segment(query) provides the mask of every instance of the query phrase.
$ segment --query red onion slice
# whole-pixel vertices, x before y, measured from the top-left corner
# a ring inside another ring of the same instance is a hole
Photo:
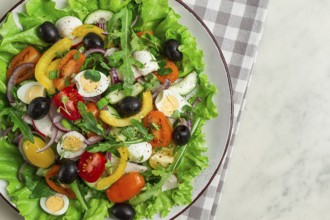
[[[50,107],[49,116],[53,124],[57,129],[61,131],[66,132],[70,131],[70,130],[66,128],[61,124],[61,120],[62,120],[64,116],[61,113],[57,112],[57,108],[55,104],[54,105],[54,101],[52,101]]]
[[[55,143],[55,140],[57,136],[58,130],[57,128],[53,127],[52,132],[51,138],[49,142],[48,142],[46,146],[36,151],[38,153],[42,152],[46,150],[54,143]]]
[[[27,164],[28,163],[24,162],[23,163],[20,167],[18,171],[18,176],[17,177],[20,182],[23,182],[23,178],[22,174],[23,170]]]
[[[103,140],[104,138],[101,136],[93,136],[89,138],[84,140],[84,144],[85,142],[88,146],[89,145],[95,144]]]
[[[24,114],[22,118],[24,122],[30,125],[33,125],[33,120],[29,115],[25,114],[25,116]]]
[[[109,71],[111,78],[111,83],[114,84],[118,83],[120,82],[117,70],[115,69],[117,68],[111,68],[110,73]]]
[[[6,135],[12,130],[13,126],[8,127],[2,134],[2,137],[8,136]]]
[[[8,99],[11,104],[14,104],[16,102],[15,99],[11,93],[11,89],[14,87],[17,80],[22,71],[26,70],[27,69],[34,68],[35,66],[35,64],[31,63],[24,63],[15,68],[14,70],[8,81],[6,90],[6,94]]]
[[[92,102],[96,103],[103,97],[100,95],[96,95],[98,96],[90,97],[84,97],[84,100],[88,102]]]
[[[94,53],[100,53],[105,54],[106,52],[107,51],[101,48],[92,48],[94,49],[90,49],[85,52],[84,53],[85,58],[86,57],[91,54]]]
[[[164,83],[159,85],[159,86],[152,91],[152,95],[153,99],[155,99],[161,91],[162,91],[169,88],[171,85],[171,81],[167,79],[166,79]]]

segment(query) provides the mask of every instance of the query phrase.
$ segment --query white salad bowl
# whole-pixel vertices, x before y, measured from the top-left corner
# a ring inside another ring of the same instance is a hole
[[[194,188],[193,193],[191,205],[174,207],[166,218],[167,219],[177,218],[195,202],[204,192],[214,178],[223,162],[229,145],[233,121],[233,102],[231,82],[229,72],[223,55],[213,35],[207,27],[194,11],[190,9],[187,5],[180,1],[176,1],[170,0],[169,3],[176,13],[181,15],[180,23],[186,26],[192,34],[192,35],[196,37],[198,46],[204,53],[205,68],[204,72],[208,75],[209,81],[217,87],[218,92],[213,99],[217,107],[219,113],[218,117],[207,122],[203,131],[206,138],[206,145],[209,150],[205,153],[209,159],[209,166],[196,178],[192,184]],[[14,205],[11,203],[6,191],[7,182],[3,181],[0,181],[0,194],[11,207],[16,209]],[[15,5],[10,11],[16,12],[20,12],[24,11],[24,0],[22,0]],[[66,0],[57,0],[57,5],[60,9],[65,4]],[[158,216],[154,216],[154,219],[163,219]],[[1,213],[6,212],[2,206]],[[5,18],[4,16],[0,21],[1,23]]]

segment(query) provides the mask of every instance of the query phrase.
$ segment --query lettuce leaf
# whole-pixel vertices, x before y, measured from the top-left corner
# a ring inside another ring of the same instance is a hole
[[[112,1],[106,0],[99,0],[99,5],[100,9],[110,10],[110,11],[114,12],[118,12],[131,2],[133,0],[110,0]]]
[[[141,31],[154,30],[157,25],[166,17],[170,9],[168,5],[168,1],[166,0],[142,0],[140,5],[139,12],[140,17],[138,22],[135,28],[136,30]]]
[[[181,62],[177,62],[177,65],[179,65],[179,69],[182,69],[179,74],[179,77],[183,77],[190,73],[194,70],[198,73],[202,72],[204,68],[203,56],[203,52],[197,48],[196,38],[194,38],[186,27],[179,24],[179,20],[180,16],[171,9],[168,14],[166,18],[158,25],[155,31],[155,35],[159,37],[163,42],[169,39],[175,39],[181,43],[179,49],[183,54],[183,59]]]

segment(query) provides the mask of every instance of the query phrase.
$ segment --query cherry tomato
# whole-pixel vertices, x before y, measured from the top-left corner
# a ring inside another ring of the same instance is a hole
[[[141,189],[145,186],[145,180],[143,176],[137,172],[129,172],[131,173],[124,174],[120,179],[110,186],[110,188],[106,190],[106,194],[108,198],[111,202],[117,203],[121,203],[127,201],[136,195],[140,193]]]
[[[94,182],[98,180],[104,171],[105,167],[106,159],[104,155],[100,153],[91,153],[86,151],[82,154],[78,163],[78,175],[83,179],[88,182]]]
[[[91,112],[95,118],[96,119],[98,119],[100,114],[100,111],[95,103],[91,102],[88,102],[86,106],[87,106],[87,112]]]
[[[76,197],[74,192],[69,188],[65,188],[64,186],[56,182],[54,182],[54,177],[57,177],[60,169],[60,165],[54,165],[47,173],[45,176],[46,183],[47,183],[50,188],[57,192],[61,194],[63,194],[69,197],[70,198],[74,198]]]
[[[63,57],[59,65],[59,74],[58,78],[53,80],[54,85],[58,90],[62,90],[66,85],[66,81],[68,82],[67,83],[71,84],[72,76],[75,73],[79,73],[82,66],[86,58],[84,55],[77,50],[71,50]]]
[[[63,115],[65,117],[70,120],[76,120],[80,118],[81,118],[81,116],[78,110],[77,105],[79,101],[83,102],[83,98],[82,97],[78,92],[77,90],[72,87],[66,87],[60,92],[54,96],[54,102],[57,107]]]
[[[149,33],[147,34],[153,35],[155,34],[151,31],[139,31],[141,32],[137,32],[136,35],[139,37],[144,36],[142,35]]]
[[[161,83],[164,83],[166,79],[170,80],[172,83],[176,81],[178,77],[179,73],[178,72],[178,68],[175,63],[169,60],[166,60],[166,66],[165,64],[164,68],[172,70],[170,71],[172,72],[166,75],[161,75],[157,72],[154,72],[155,75]]]
[[[7,78],[9,78],[12,74],[15,69],[20,65],[26,63],[32,63],[36,64],[39,60],[41,56],[39,52],[33,47],[31,46],[27,46],[27,47],[14,57],[9,64],[7,72]],[[15,83],[18,84],[24,81],[33,77],[34,75],[34,69],[25,69],[27,70],[23,71],[22,72]]]
[[[168,120],[164,114],[162,112],[158,111],[151,111],[147,116],[143,118],[143,123],[144,127],[148,128],[154,136],[154,139],[149,143],[154,147],[161,147],[159,146],[165,147],[169,145],[171,141],[172,132],[172,128]]]

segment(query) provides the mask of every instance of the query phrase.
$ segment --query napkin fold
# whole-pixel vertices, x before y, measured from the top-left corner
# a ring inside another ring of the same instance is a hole
[[[208,188],[198,200],[187,210],[178,219],[200,220],[215,219],[220,199],[228,165],[233,148],[233,143],[238,130],[240,117],[245,101],[245,96],[251,76],[251,71],[256,58],[258,46],[260,41],[266,16],[268,4],[269,0],[211,0],[207,1],[203,0],[183,0],[204,22],[213,34],[217,41],[222,51],[227,63],[233,86],[234,112],[234,118],[233,131],[229,147],[224,161],[215,177]]]

